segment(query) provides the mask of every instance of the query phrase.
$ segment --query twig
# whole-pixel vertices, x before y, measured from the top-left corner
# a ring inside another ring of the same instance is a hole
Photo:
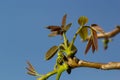
[[[119,25],[117,26],[116,27],[116,28],[109,32],[104,33],[106,34],[100,34],[102,33],[97,34],[97,37],[100,38],[105,38],[106,36],[110,38],[115,36],[120,33],[120,25]],[[88,36],[87,40],[89,40],[90,36]]]

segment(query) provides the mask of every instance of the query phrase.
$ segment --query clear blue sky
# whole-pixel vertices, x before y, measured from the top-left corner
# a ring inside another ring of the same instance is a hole
[[[79,26],[77,23],[77,19],[81,16],[83,15],[88,17],[89,19],[88,25],[92,23],[96,23],[100,25],[105,31],[110,31],[115,28],[116,25],[120,25],[120,5],[119,7],[120,1],[118,0],[0,0],[0,80],[36,80],[36,78],[28,75],[27,76],[25,67],[27,66],[26,61],[30,61],[35,67],[39,73],[47,73],[47,72],[52,70],[54,65],[55,59],[55,58],[49,61],[45,61],[44,58],[45,53],[50,47],[54,45],[59,45],[62,41],[60,36],[52,38],[47,37],[50,32],[48,32],[50,31],[45,29],[46,26],[54,24],[55,25],[60,25],[61,23],[62,16],[66,13],[68,14],[67,21],[67,23],[72,22],[73,24],[70,30],[68,31],[69,39],[71,39],[74,33],[77,29]],[[84,52],[85,44],[82,44],[79,38],[77,39],[76,44],[79,50],[77,54],[78,57],[85,60],[100,62],[119,61],[120,61],[120,49],[119,51],[120,43],[120,35],[117,35],[109,45],[108,51],[104,51],[103,47],[101,40],[99,42],[99,50],[93,55],[89,50],[89,54],[85,56],[83,53]],[[94,69],[86,68],[81,68],[77,69],[74,69],[71,74],[72,75],[67,75],[66,71],[62,76],[60,80],[105,80],[116,80],[120,79],[120,71],[115,70],[111,71],[106,71]],[[55,76],[54,76],[49,79],[50,80],[55,80]]]

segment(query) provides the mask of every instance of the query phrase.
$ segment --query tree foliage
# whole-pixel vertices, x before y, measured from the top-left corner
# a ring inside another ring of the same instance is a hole
[[[89,62],[81,60],[79,60],[76,56],[77,50],[78,50],[74,43],[78,35],[79,36],[80,36],[82,41],[85,42],[87,42],[84,54],[87,54],[91,48],[93,53],[98,50],[98,40],[99,38],[103,38],[104,49],[107,49],[108,45],[108,44],[110,41],[110,37],[114,37],[109,35],[110,33],[114,35],[114,36],[120,32],[120,26],[117,26],[116,31],[114,30],[108,33],[107,33],[97,24],[95,24],[87,25],[88,19],[86,16],[80,16],[78,19],[79,28],[78,28],[73,37],[71,41],[67,38],[66,34],[69,29],[72,25],[72,23],[66,24],[67,16],[67,14],[65,14],[62,19],[62,21],[60,26],[56,25],[51,25],[47,27],[45,27],[51,31],[51,33],[47,36],[51,37],[58,36],[56,35],[61,35],[63,39],[63,43],[60,43],[60,44],[56,46],[57,45],[52,46],[46,53],[45,56],[45,60],[50,60],[56,53],[57,55],[56,62],[54,68],[51,72],[49,72],[46,74],[42,75],[37,73],[36,71],[30,62],[27,62],[28,66],[27,68],[28,72],[27,73],[33,76],[37,76],[39,78],[36,80],[46,80],[51,76],[55,74],[56,74],[56,80],[59,80],[62,73],[65,71],[69,74],[71,73],[71,70],[77,67],[88,67],[100,69],[116,69],[120,69],[120,64],[119,62],[113,63],[105,63],[107,64],[99,63]],[[106,67],[107,65],[107,68]]]

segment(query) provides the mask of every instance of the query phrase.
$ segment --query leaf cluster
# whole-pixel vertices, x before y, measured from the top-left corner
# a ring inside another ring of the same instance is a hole
[[[58,36],[56,35],[61,35],[63,38],[63,43],[60,44],[56,46],[57,45],[52,46],[46,53],[45,56],[45,60],[50,60],[56,53],[57,55],[56,62],[54,68],[52,72],[46,73],[48,74],[41,76],[43,77],[38,78],[38,80],[45,80],[49,77],[54,74],[56,74],[56,80],[59,80],[60,76],[61,76],[62,72],[66,71],[69,75],[71,73],[71,69],[73,69],[67,64],[68,58],[73,58],[77,52],[77,48],[74,43],[75,43],[75,41],[78,35],[79,35],[82,41],[87,41],[87,46],[86,44],[85,52],[83,53],[87,54],[91,47],[93,53],[98,50],[98,40],[97,33],[102,33],[100,34],[106,35],[105,32],[101,27],[96,24],[87,25],[88,19],[86,16],[83,16],[79,17],[78,21],[79,27],[74,35],[72,40],[71,41],[67,38],[66,33],[72,25],[72,23],[66,24],[67,14],[65,14],[62,19],[62,21],[60,26],[52,25],[45,27],[51,31],[51,33],[47,36],[51,37]],[[26,69],[28,70],[28,74],[35,76],[39,76],[39,75],[35,70],[32,65],[28,62],[28,66],[30,66]],[[108,36],[105,36],[104,40],[103,42],[105,46],[104,47],[106,50],[109,42],[109,40]]]

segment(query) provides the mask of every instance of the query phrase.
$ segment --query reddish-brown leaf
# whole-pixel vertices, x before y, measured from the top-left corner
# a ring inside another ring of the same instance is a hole
[[[97,32],[96,31],[92,29],[91,32],[92,30],[92,38],[95,49],[96,50],[98,50],[98,45]]]
[[[85,54],[87,54],[89,50],[93,43],[92,39],[92,35],[88,41],[85,51]]]
[[[92,50],[93,54],[95,50],[95,47],[93,43],[92,45]]]
[[[61,25],[62,29],[66,24],[66,22],[67,14],[65,14],[62,19],[62,27]]]
[[[52,30],[50,31],[60,31],[61,29],[61,27],[59,26],[49,26],[45,28]]]
[[[49,26],[45,28],[52,30],[51,31],[51,33],[47,36],[52,37],[58,35],[62,35],[62,30],[60,26]]]
[[[96,24],[91,24],[91,27],[97,31],[103,34],[105,33],[103,29],[99,26]]]

